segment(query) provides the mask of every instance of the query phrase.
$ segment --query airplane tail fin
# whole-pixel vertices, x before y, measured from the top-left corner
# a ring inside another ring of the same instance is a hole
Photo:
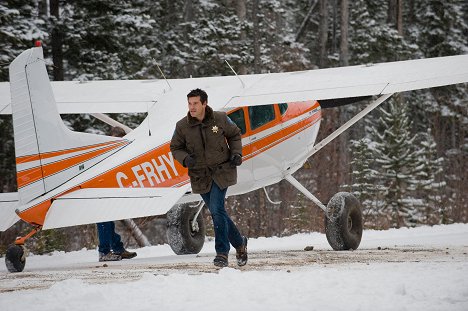
[[[18,185],[19,204],[24,204],[37,197],[54,189],[115,152],[129,143],[126,139],[101,135],[76,132],[69,130],[64,124],[58,111],[44,61],[42,47],[37,47],[25,51],[10,64],[10,86]]]

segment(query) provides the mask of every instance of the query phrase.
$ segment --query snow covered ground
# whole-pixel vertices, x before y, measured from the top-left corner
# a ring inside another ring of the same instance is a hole
[[[212,266],[214,243],[208,240],[199,255],[175,256],[166,244],[138,249],[138,257],[131,260],[109,263],[105,266],[97,261],[97,250],[85,250],[67,253],[57,252],[49,256],[28,256],[25,271],[14,274],[7,273],[4,264],[0,265],[0,311],[30,308],[37,310],[205,310],[430,310],[468,310],[468,224],[455,224],[451,225],[382,231],[365,231],[359,251],[335,252],[331,250],[324,235],[316,233],[302,234],[281,238],[261,238],[249,240],[249,262],[246,267],[237,268],[232,250],[230,260],[230,267],[219,270]],[[305,246],[314,246],[313,251],[304,251]]]

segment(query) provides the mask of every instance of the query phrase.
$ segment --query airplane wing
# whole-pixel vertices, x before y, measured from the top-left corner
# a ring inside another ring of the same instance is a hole
[[[0,231],[4,231],[10,227],[14,224],[20,219],[17,215],[15,211],[18,206],[19,197],[17,192],[13,193],[0,193]]]
[[[286,73],[268,74],[245,90],[243,94],[235,96],[227,103],[226,107],[242,106],[247,102],[251,105],[258,105],[282,102],[289,102],[309,100],[322,100],[340,98],[346,98],[386,94],[441,86],[460,83],[468,82],[468,55],[453,56],[394,62],[354,66]]]
[[[190,184],[179,188],[90,188],[78,190],[55,199],[48,211],[44,222],[43,229],[49,229],[101,222],[165,214],[171,207],[177,203],[190,187]]]
[[[185,109],[186,95],[191,89],[199,87],[208,91],[210,104],[214,109],[288,102],[358,97],[385,94],[468,82],[468,55],[453,56],[364,65],[292,72],[233,76],[159,80],[112,80],[83,82],[73,81],[51,82],[59,113],[110,113],[147,112],[155,105],[172,105],[183,102]],[[0,83],[0,114],[11,114],[9,83]]]

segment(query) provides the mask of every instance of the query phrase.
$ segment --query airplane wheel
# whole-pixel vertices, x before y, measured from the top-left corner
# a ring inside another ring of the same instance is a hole
[[[361,207],[357,198],[350,193],[344,192],[339,192],[332,197],[327,206],[327,216],[325,220],[325,229],[327,239],[331,247],[335,250],[344,250],[357,249],[361,240],[363,229],[363,223]]]
[[[179,255],[188,254],[198,254],[204,245],[205,237],[205,224],[204,219],[201,213],[198,216],[197,220],[198,228],[192,228],[192,222],[199,208],[200,207],[192,207],[187,204],[181,204],[173,207],[167,214],[167,234],[168,242],[175,254]]]
[[[7,250],[6,252],[5,261],[8,271],[13,273],[15,272],[19,272],[23,271],[26,262],[24,246],[20,245],[10,245]]]

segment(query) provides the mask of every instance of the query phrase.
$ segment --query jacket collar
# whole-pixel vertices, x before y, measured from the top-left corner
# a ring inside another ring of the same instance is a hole
[[[212,108],[207,105],[206,107],[205,114],[203,121],[199,121],[198,119],[191,116],[189,111],[187,114],[187,121],[190,126],[194,126],[200,124],[208,124],[213,118],[213,112]]]

